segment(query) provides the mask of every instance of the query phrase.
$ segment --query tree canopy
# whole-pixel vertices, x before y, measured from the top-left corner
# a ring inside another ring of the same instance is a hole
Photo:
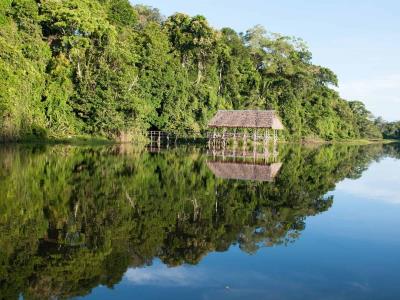
[[[36,137],[61,138],[81,134],[107,137],[111,139],[131,139],[150,128],[174,132],[204,132],[208,121],[218,109],[277,109],[286,127],[285,134],[294,138],[317,137],[324,139],[348,139],[362,137],[380,137],[381,133],[359,102],[347,102],[332,88],[338,84],[337,76],[329,69],[312,64],[312,54],[301,39],[270,33],[258,25],[240,34],[229,28],[218,30],[210,26],[203,16],[190,16],[180,13],[164,18],[157,9],[141,5],[132,6],[128,0],[73,0],[69,1],[47,0],[5,0],[0,3],[0,140],[15,140]]]
[[[380,129],[383,134],[384,138],[395,139],[400,139],[400,121],[394,122],[388,122],[384,120],[380,117],[379,117],[374,121],[376,126]]]

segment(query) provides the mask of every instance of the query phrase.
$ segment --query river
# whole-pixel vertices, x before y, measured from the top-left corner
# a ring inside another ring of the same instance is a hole
[[[399,278],[400,266],[400,144],[375,145],[333,145],[315,146],[283,145],[259,158],[234,158],[193,146],[182,146],[165,149],[147,149],[127,145],[95,146],[40,145],[0,145],[0,299],[308,299],[398,299],[400,292]]]

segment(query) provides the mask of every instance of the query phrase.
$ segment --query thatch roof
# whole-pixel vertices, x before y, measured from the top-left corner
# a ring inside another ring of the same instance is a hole
[[[219,110],[216,115],[212,118],[208,124],[209,127],[214,128],[262,128],[282,130],[284,127],[277,114],[274,110]]]
[[[209,169],[213,172],[216,177],[227,179],[249,180],[258,181],[272,182],[277,175],[283,163],[273,163],[269,165],[262,165],[241,163],[227,162],[207,162]]]

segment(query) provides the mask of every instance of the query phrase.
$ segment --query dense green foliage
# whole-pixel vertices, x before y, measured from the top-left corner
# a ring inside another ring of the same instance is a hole
[[[311,53],[302,40],[267,32],[259,25],[240,35],[228,27],[218,31],[210,26],[202,15],[192,17],[179,13],[164,19],[157,10],[143,6],[131,6],[127,0],[2,0],[0,10],[0,138],[5,140],[47,136],[56,138],[83,134],[103,136],[114,139],[129,140],[150,128],[176,132],[190,131],[201,132],[205,130],[207,122],[218,109],[277,109],[286,127],[286,134],[295,138],[306,137],[317,137],[325,139],[339,139],[382,136],[364,111],[342,99],[332,87],[338,84],[337,76],[327,68],[313,65]]]
[[[86,294],[99,284],[111,287],[119,282],[128,267],[139,267],[151,264],[155,257],[172,267],[185,263],[196,264],[210,251],[225,251],[233,244],[239,245],[242,250],[253,254],[260,247],[288,244],[295,241],[305,228],[305,218],[324,212],[332,206],[333,196],[323,196],[335,187],[335,183],[345,178],[358,178],[371,162],[385,153],[398,156],[399,149],[388,145],[356,146],[330,146],[319,148],[285,147],[280,154],[283,165],[274,183],[217,179],[208,169],[205,156],[195,149],[190,151],[181,148],[158,154],[146,153],[123,145],[118,147],[86,148],[53,146],[48,147],[18,146],[0,149],[0,298],[5,299],[41,299],[66,298]]]
[[[377,118],[375,121],[375,125],[380,129],[383,134],[383,135],[385,138],[394,139],[400,139],[400,121],[394,122],[387,122],[385,121],[381,118]]]

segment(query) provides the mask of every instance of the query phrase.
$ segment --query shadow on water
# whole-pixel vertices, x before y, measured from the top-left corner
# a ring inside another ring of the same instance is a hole
[[[0,147],[0,294],[2,299],[17,299],[20,295],[28,299],[64,298],[88,294],[95,287],[101,284],[110,287],[120,282],[128,267],[149,266],[156,257],[170,267],[185,264],[197,264],[207,254],[214,251],[226,251],[232,245],[238,245],[243,252],[254,253],[261,248],[295,242],[305,228],[305,219],[328,210],[333,202],[333,196],[324,196],[345,178],[359,178],[371,162],[387,155],[400,157],[399,145],[381,145],[359,146],[334,145],[319,147],[283,146],[272,163],[256,164],[216,160],[197,148],[176,148],[155,153],[127,146],[80,147],[66,146],[20,146]]]

